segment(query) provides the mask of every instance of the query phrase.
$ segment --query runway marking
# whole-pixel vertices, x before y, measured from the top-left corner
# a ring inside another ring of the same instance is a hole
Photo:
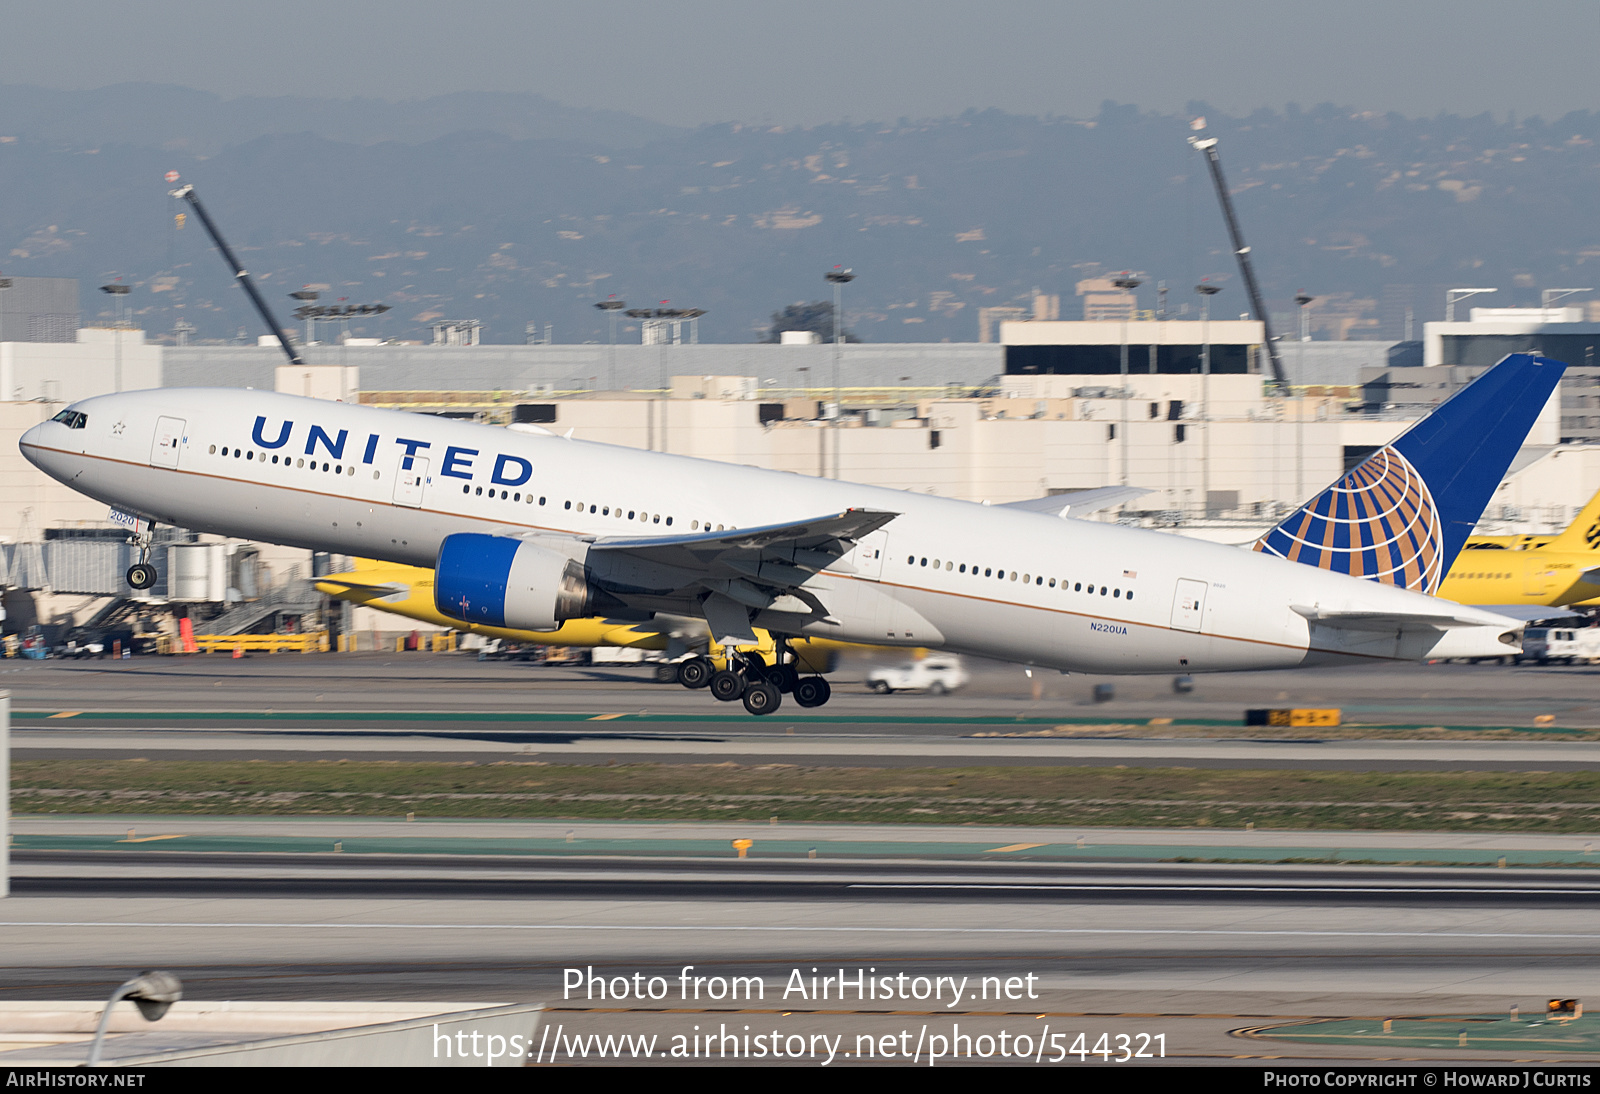
[[[984,853],[1012,852],[1030,849],[1048,845],[1043,843],[1017,843],[1009,845],[987,849]]]
[[[77,717],[85,712],[80,711],[72,711],[68,712],[60,712],[49,715],[49,719],[63,719]]]
[[[183,834],[171,834],[134,838],[129,838],[113,841],[117,843],[138,843],[167,840],[182,838],[188,838]]]
[[[590,717],[586,720],[593,721],[607,721],[621,718],[626,715],[622,713],[609,713]]]
[[[1102,936],[1203,936],[1236,937],[1507,939],[1552,940],[1572,939],[1600,941],[1600,934],[1511,932],[1414,931],[1396,932],[1315,930],[1252,931],[1227,929],[1091,928],[915,927],[833,926],[704,925],[506,924],[422,924],[371,922],[271,922],[267,921],[216,923],[177,921],[0,921],[0,928],[49,927],[95,928],[258,929],[546,931],[559,932],[643,931],[689,933],[802,933]]]
[[[1319,893],[1407,895],[1482,895],[1497,894],[1520,895],[1586,895],[1600,897],[1600,888],[1510,888],[1492,887],[1470,888],[1375,886],[1371,887],[1286,885],[1282,886],[1168,885],[1065,884],[987,883],[847,883],[846,888],[904,890],[972,890],[1106,892],[1177,892],[1272,893],[1276,894]],[[995,848],[998,852],[1017,848]],[[1035,843],[1016,847],[1042,846]]]

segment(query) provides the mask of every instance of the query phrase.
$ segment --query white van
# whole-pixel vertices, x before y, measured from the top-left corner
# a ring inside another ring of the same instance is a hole
[[[1542,664],[1563,661],[1569,664],[1600,663],[1600,627],[1582,628],[1529,628],[1524,633],[1520,661],[1532,661]]]

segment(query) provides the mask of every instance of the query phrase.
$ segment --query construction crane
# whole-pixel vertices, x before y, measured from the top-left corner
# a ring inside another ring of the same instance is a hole
[[[199,200],[192,185],[187,184],[168,192],[171,197],[186,200],[196,213],[212,239],[234,272],[236,278],[244,289],[270,332],[276,339],[292,365],[304,365],[304,361],[289,343],[248,274],[220,233],[210,216]]]
[[[1223,174],[1217,147],[1218,138],[1202,138],[1192,136],[1187,139],[1194,148],[1204,153],[1230,235],[1231,244],[1240,267],[1251,306],[1263,325],[1265,343],[1272,370],[1273,384],[1281,394],[1288,392],[1288,382],[1271,329],[1269,316],[1262,299],[1250,259],[1250,247],[1245,244]]]

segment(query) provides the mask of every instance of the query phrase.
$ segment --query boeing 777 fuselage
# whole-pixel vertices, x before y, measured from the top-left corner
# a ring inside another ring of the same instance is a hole
[[[1273,557],[1151,531],[411,414],[251,390],[167,389],[91,397],[27,432],[20,445],[27,459],[84,494],[152,521],[212,533],[440,569],[439,608],[473,622],[541,630],[587,614],[642,619],[655,612],[703,614],[719,640],[737,641],[753,628],[864,643],[933,647],[1063,670],[1103,673],[1163,673],[1275,668],[1359,658],[1406,659],[1501,655],[1516,647],[1514,622],[1403,588]]]

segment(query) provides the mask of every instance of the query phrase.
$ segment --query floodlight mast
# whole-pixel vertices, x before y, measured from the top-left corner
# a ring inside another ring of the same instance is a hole
[[[292,348],[248,274],[221,235],[205,208],[198,199],[193,186],[188,184],[168,192],[171,197],[186,200],[193,208],[212,239],[234,272],[235,276],[246,292],[269,331],[276,339],[291,363],[298,366],[305,364],[299,354]]]
[[[1189,137],[1188,141],[1195,148],[1204,153],[1219,200],[1252,308],[1263,325],[1264,340],[1273,373],[1273,385],[1281,391],[1287,391],[1287,379],[1270,326],[1270,317],[1264,305],[1249,257],[1250,249],[1244,242],[1231,199],[1223,174],[1217,149],[1218,139]]]

